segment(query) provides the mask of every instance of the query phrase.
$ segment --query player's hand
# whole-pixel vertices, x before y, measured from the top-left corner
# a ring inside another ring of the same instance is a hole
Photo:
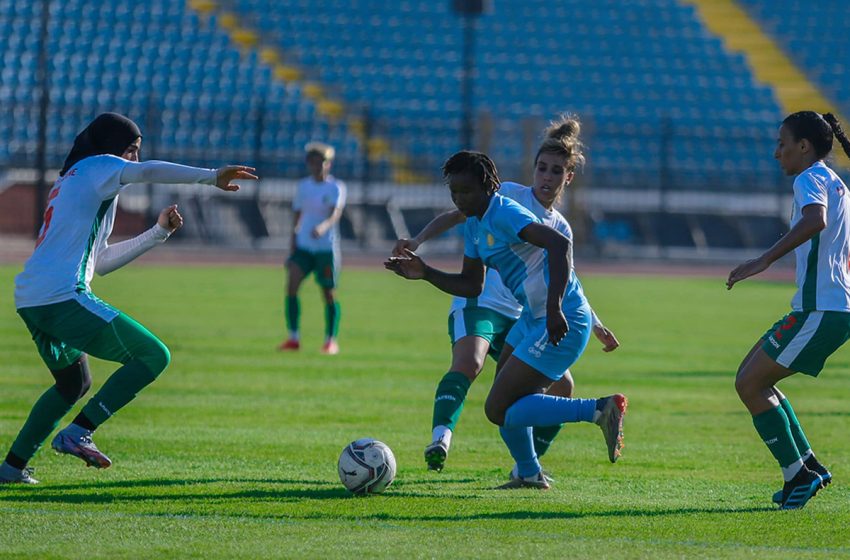
[[[252,173],[256,168],[238,165],[229,165],[217,169],[216,187],[222,190],[230,192],[239,190],[239,185],[231,182],[235,180],[256,180],[259,178]]]
[[[402,238],[397,240],[394,247],[392,251],[392,257],[400,257],[404,256],[404,250],[407,249],[412,252],[416,251],[420,244],[413,239]]]
[[[403,256],[395,257],[390,257],[384,262],[385,268],[394,272],[398,275],[411,280],[424,279],[427,266],[422,259],[410,250],[405,249]]]
[[[328,229],[321,226],[322,225],[317,225],[312,229],[311,233],[311,237],[315,239],[317,239],[321,237],[327,230]]]
[[[556,309],[547,311],[546,323],[549,337],[548,342],[554,346],[557,346],[563,339],[569,331],[569,327],[565,317],[561,308],[559,307]]]
[[[744,262],[730,272],[730,273],[726,283],[727,289],[731,290],[734,285],[738,282],[755,275],[765,270],[769,267],[769,263],[761,257]]]
[[[161,227],[172,233],[178,229],[183,225],[183,216],[178,212],[176,203],[163,209],[158,216],[157,224]]]
[[[620,344],[614,333],[602,324],[595,324],[592,329],[593,333],[596,337],[603,345],[603,352],[610,352],[616,350]]]

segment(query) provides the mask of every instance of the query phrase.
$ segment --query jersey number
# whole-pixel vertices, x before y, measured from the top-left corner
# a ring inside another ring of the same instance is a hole
[[[43,241],[50,225],[53,216],[54,208],[51,203],[58,195],[60,188],[55,186],[50,192],[47,199],[48,205],[43,216],[43,224],[35,245],[36,249]]]

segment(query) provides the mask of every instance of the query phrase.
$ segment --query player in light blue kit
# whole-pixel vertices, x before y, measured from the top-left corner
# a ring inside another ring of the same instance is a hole
[[[488,268],[482,293],[478,298],[453,297],[449,317],[449,334],[452,344],[452,361],[450,370],[441,380],[436,390],[432,423],[432,441],[425,449],[425,460],[430,470],[442,470],[450,448],[452,437],[469,389],[483,368],[487,354],[498,360],[509,332],[520,315],[522,307],[502,283],[497,271]],[[575,170],[584,163],[583,146],[579,138],[581,124],[573,115],[563,115],[547,127],[535,160],[534,182],[531,188],[508,182],[501,183],[499,194],[515,200],[535,214],[541,221],[572,239],[572,232],[567,222],[554,206],[574,176]],[[456,209],[435,217],[415,238],[397,240],[392,256],[403,256],[405,249],[415,251],[428,240],[465,221],[466,217]],[[535,452],[540,459],[546,452],[563,426],[559,424],[552,426],[534,426],[533,433]],[[619,346],[618,338],[593,314],[593,334],[602,342],[604,351],[611,352]],[[547,390],[547,394],[568,397],[573,395],[574,381],[569,370]],[[506,355],[510,355],[512,348],[508,348]]]
[[[502,280],[523,307],[522,315],[508,336],[514,351],[503,360],[485,406],[488,419],[500,426],[500,432],[516,463],[517,476],[502,488],[533,487],[547,489],[549,484],[542,472],[533,447],[532,427],[582,421],[594,422],[601,426],[605,436],[610,462],[616,462],[622,447],[622,422],[627,404],[626,396],[619,394],[599,399],[577,399],[546,395],[545,391],[568,370],[586,347],[591,332],[591,312],[579,282],[572,269],[572,243],[566,236],[544,224],[531,212],[517,203],[497,193],[500,183],[495,165],[484,153],[461,151],[449,158],[442,169],[455,205],[466,216],[464,262],[459,274],[446,273],[426,265],[422,259],[408,250],[404,258],[390,258],[385,267],[408,279],[425,279],[443,291],[461,297],[478,297],[483,287],[485,266],[497,270]]]
[[[137,393],[160,375],[170,362],[170,351],[159,339],[138,322],[96,297],[89,288],[94,272],[104,275],[126,264],[163,241],[183,222],[175,207],[166,208],[154,228],[133,239],[112,245],[107,244],[114,221],[119,193],[131,183],[203,183],[227,191],[239,190],[233,179],[256,179],[248,166],[228,166],[217,169],[203,169],[159,161],[139,162],[142,134],[135,123],[122,115],[104,112],[91,122],[78,136],[50,193],[42,227],[34,251],[15,281],[15,300],[17,311],[28,328],[42,358],[56,382],[37,400],[0,468],[0,483],[37,483],[27,465],[59,422],[91,387],[87,355],[122,363],[67,427],[57,433],[51,445],[57,452],[76,456],[95,468],[107,468],[113,463],[91,440],[95,430],[136,397]]]
[[[772,498],[782,509],[801,509],[819,489],[831,482],[832,474],[816,458],[789,401],[775,384],[798,371],[816,377],[824,366],[825,360],[850,338],[850,195],[840,177],[823,162],[833,148],[833,137],[838,139],[846,153],[850,156],[850,142],[833,115],[802,111],[789,115],[781,124],[775,156],[786,175],[796,175],[793,185],[794,199],[790,231],[759,257],[742,264],[730,273],[727,283],[729,289],[742,280],[762,272],[778,259],[793,250],[795,254],[797,291],[791,302],[792,311],[773,325],[752,348],[740,365],[735,382],[737,393],[751,415],[756,430],[780,465],[785,484]]]

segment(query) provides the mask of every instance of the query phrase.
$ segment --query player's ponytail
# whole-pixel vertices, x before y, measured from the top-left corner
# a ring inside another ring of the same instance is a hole
[[[535,164],[541,153],[551,153],[563,156],[566,160],[566,167],[571,171],[585,164],[585,157],[583,153],[584,146],[579,138],[581,130],[580,120],[574,115],[565,114],[550,124],[544,131],[544,138],[535,157]]]
[[[850,142],[837,119],[832,113],[823,113],[823,118],[830,126],[835,137],[841,145],[845,153],[850,157]]]

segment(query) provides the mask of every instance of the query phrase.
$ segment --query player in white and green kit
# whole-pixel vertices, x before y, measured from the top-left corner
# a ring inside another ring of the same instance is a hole
[[[803,111],[788,115],[780,128],[775,156],[786,175],[796,176],[793,186],[794,200],[790,231],[759,257],[740,265],[730,273],[727,283],[729,290],[738,282],[761,272],[790,251],[795,251],[797,291],[792,300],[792,311],[774,324],[754,346],[740,365],[736,379],[736,392],[752,415],[755,428],[781,467],[785,485],[772,499],[783,509],[801,509],[818,490],[831,482],[832,474],[816,458],[788,399],[775,385],[798,371],[816,377],[824,366],[825,360],[850,338],[850,200],[845,183],[823,162],[832,150],[834,137],[838,139],[846,153],[850,156],[850,143],[833,115]]]
[[[338,226],[346,200],[346,184],[329,174],[335,153],[334,147],[318,142],[309,142],[305,148],[307,165],[310,175],[299,182],[293,204],[294,213],[291,251],[287,263],[288,272],[285,311],[288,336],[277,348],[283,351],[296,351],[300,349],[300,306],[298,291],[304,279],[312,273],[321,289],[325,304],[325,316],[326,322],[325,339],[321,352],[332,355],[339,353],[338,338],[340,315],[340,305],[336,297],[336,290],[340,269],[340,246]]]
[[[175,205],[164,210],[154,228],[133,239],[112,245],[107,244],[113,226],[119,193],[130,183],[206,183],[227,191],[238,190],[233,179],[255,179],[252,168],[240,166],[204,169],[157,161],[138,163],[142,135],[135,123],[123,116],[107,112],[97,117],[79,134],[48,197],[44,220],[34,251],[15,281],[15,301],[17,310],[29,330],[41,356],[56,382],[38,399],[0,468],[0,483],[37,483],[27,465],[59,422],[86,393],[91,384],[87,355],[122,364],[67,427],[59,432],[51,443],[57,452],[75,455],[96,468],[108,468],[112,462],[91,440],[96,429],[127,404],[165,369],[171,360],[169,350],[156,336],[130,317],[96,297],[89,288],[94,273],[105,274],[119,268],[160,243],[183,223]]]

